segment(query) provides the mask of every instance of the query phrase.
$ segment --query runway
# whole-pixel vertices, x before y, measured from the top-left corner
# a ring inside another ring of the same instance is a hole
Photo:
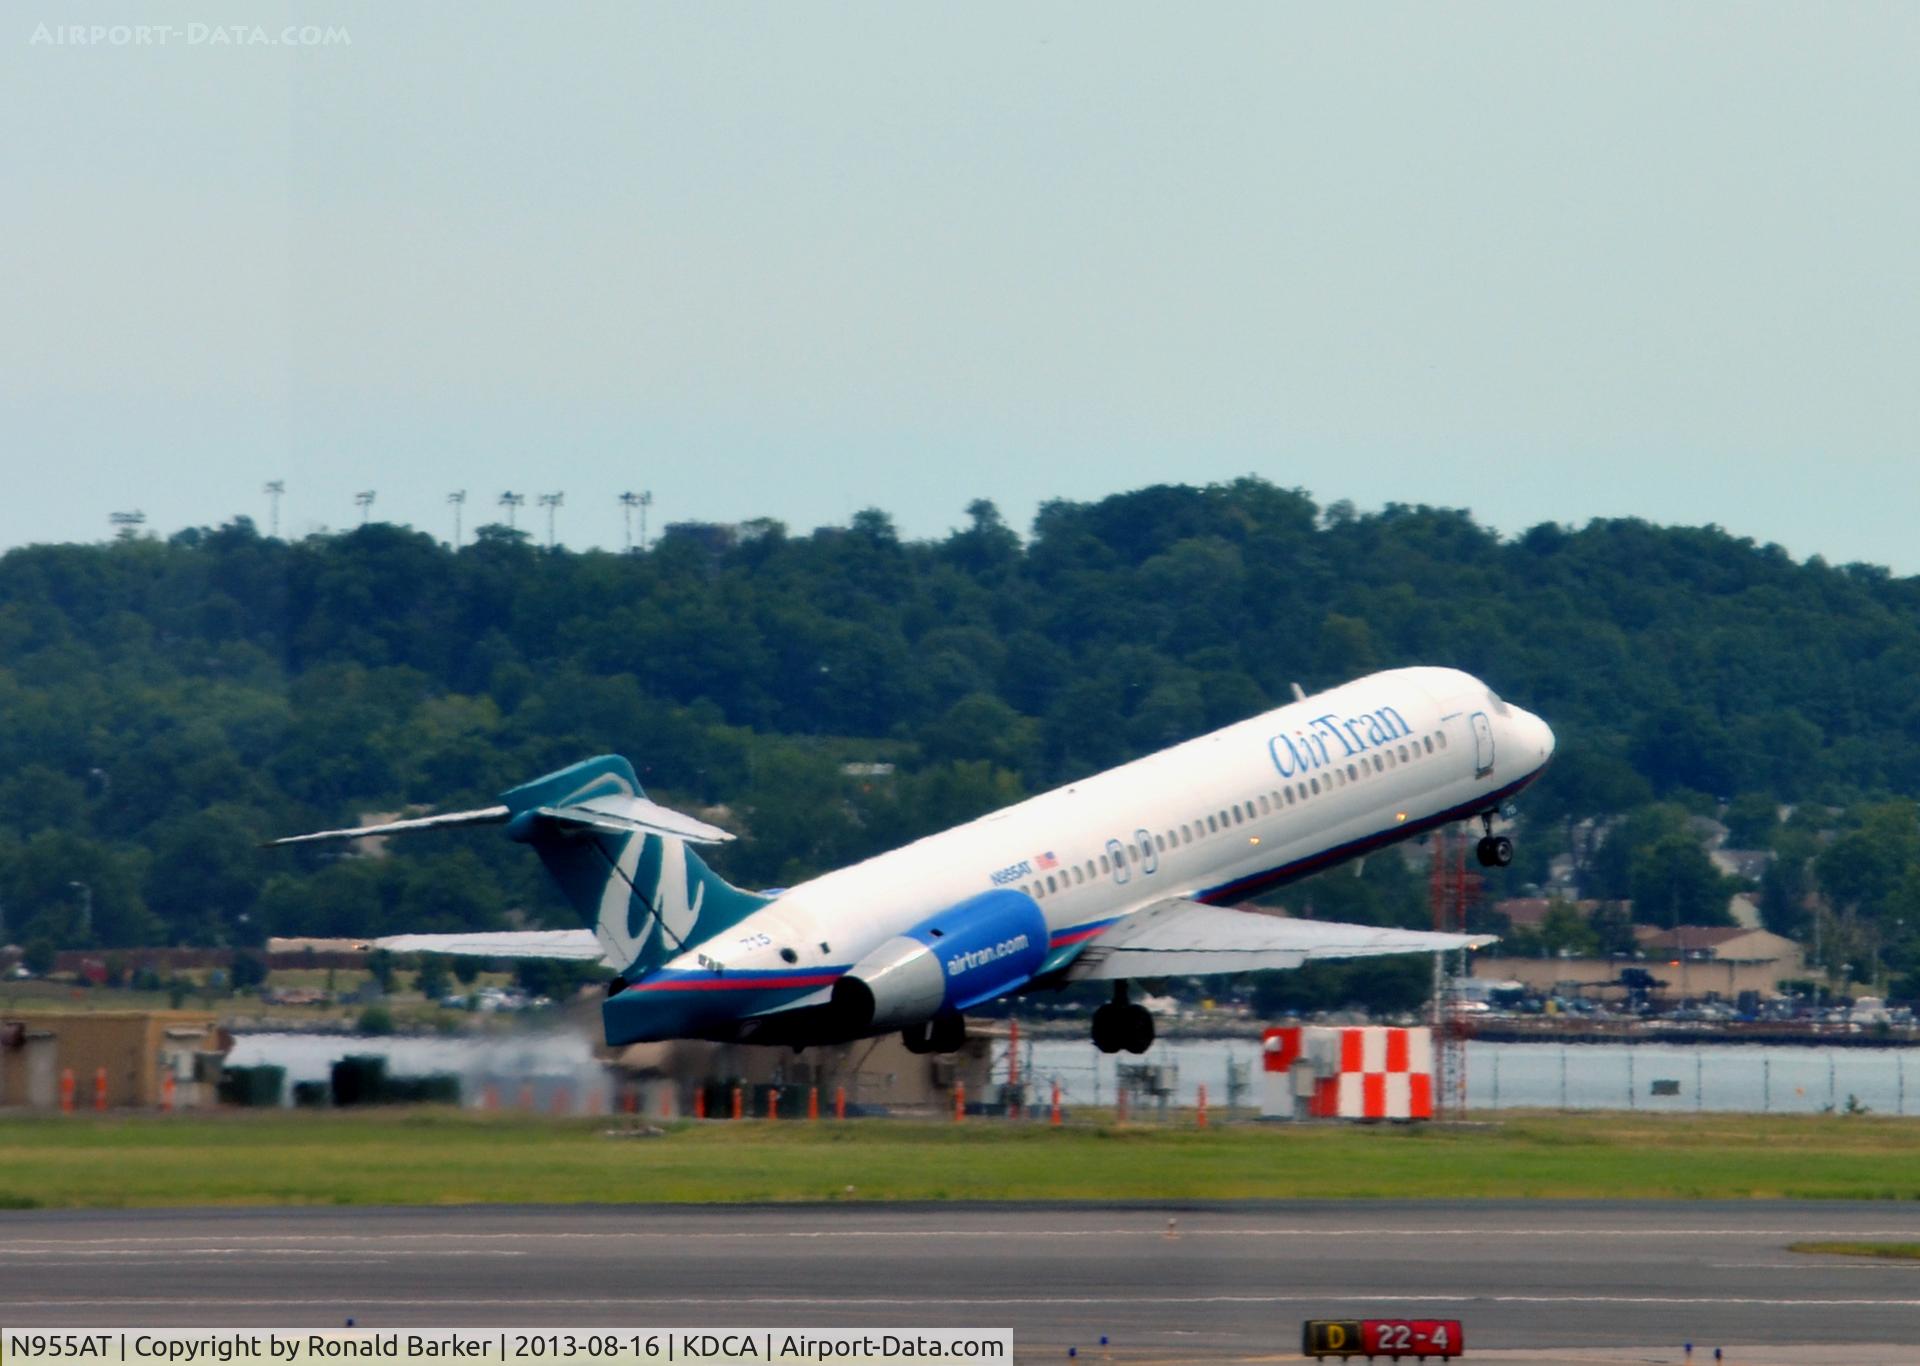
[[[1920,1264],[1802,1256],[1784,1249],[1798,1239],[1920,1240],[1920,1206],[1891,1203],[1573,1203],[1465,1202],[1099,1206],[466,1207],[447,1209],[268,1209],[0,1213],[0,1327],[83,1326],[359,1326],[860,1327],[1012,1327],[1020,1360],[1065,1360],[1069,1346],[1099,1362],[1288,1359],[1297,1353],[1303,1317],[1460,1317],[1471,1358],[1518,1361],[1681,1361],[1680,1344],[1693,1341],[1704,1364],[1721,1345],[1729,1362],[1913,1360],[1920,1357]]]

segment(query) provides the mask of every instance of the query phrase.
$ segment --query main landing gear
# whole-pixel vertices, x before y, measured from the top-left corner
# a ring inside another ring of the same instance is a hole
[[[1152,1016],[1144,1007],[1130,1002],[1128,983],[1121,980],[1115,984],[1113,1000],[1097,1008],[1092,1019],[1092,1038],[1095,1045],[1102,1052],[1111,1054],[1123,1050],[1136,1054],[1145,1054],[1155,1039],[1155,1028]]]
[[[932,1019],[906,1028],[902,1033],[904,1045],[910,1053],[923,1055],[957,1052],[966,1043],[966,1030],[964,1018],[958,1013],[937,1015]]]
[[[1492,824],[1495,813],[1490,811],[1482,814],[1484,835],[1476,844],[1476,857],[1482,867],[1508,867],[1513,858],[1513,843],[1508,837],[1492,835]]]

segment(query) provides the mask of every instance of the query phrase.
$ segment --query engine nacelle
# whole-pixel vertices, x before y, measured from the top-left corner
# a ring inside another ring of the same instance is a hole
[[[1038,971],[1049,950],[1049,932],[1041,909],[1032,897],[1013,889],[996,889],[968,898],[887,941],[856,963],[834,986],[831,1002],[853,1033],[880,1032],[917,1024],[944,1012],[963,1011],[1025,983]]]

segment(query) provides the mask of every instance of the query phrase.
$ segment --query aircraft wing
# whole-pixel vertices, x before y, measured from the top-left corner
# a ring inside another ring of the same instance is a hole
[[[409,934],[381,937],[369,941],[369,947],[397,953],[430,953],[489,958],[532,958],[580,961],[602,961],[605,955],[593,932],[587,929],[481,932],[436,934]]]
[[[1131,914],[1092,939],[1065,970],[1068,981],[1214,974],[1297,968],[1308,961],[1477,947],[1496,941],[1496,936],[1443,933],[1290,918],[1212,906],[1185,898],[1169,898]]]

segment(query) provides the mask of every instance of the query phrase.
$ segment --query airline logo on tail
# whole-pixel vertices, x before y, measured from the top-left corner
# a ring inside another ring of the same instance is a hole
[[[672,836],[628,836],[603,888],[595,928],[595,937],[611,962],[631,969],[648,951],[649,941],[664,934],[669,954],[686,946],[698,921],[705,898],[705,882],[694,882],[690,893],[685,841]],[[658,854],[653,863],[651,888],[641,866],[651,845]]]

